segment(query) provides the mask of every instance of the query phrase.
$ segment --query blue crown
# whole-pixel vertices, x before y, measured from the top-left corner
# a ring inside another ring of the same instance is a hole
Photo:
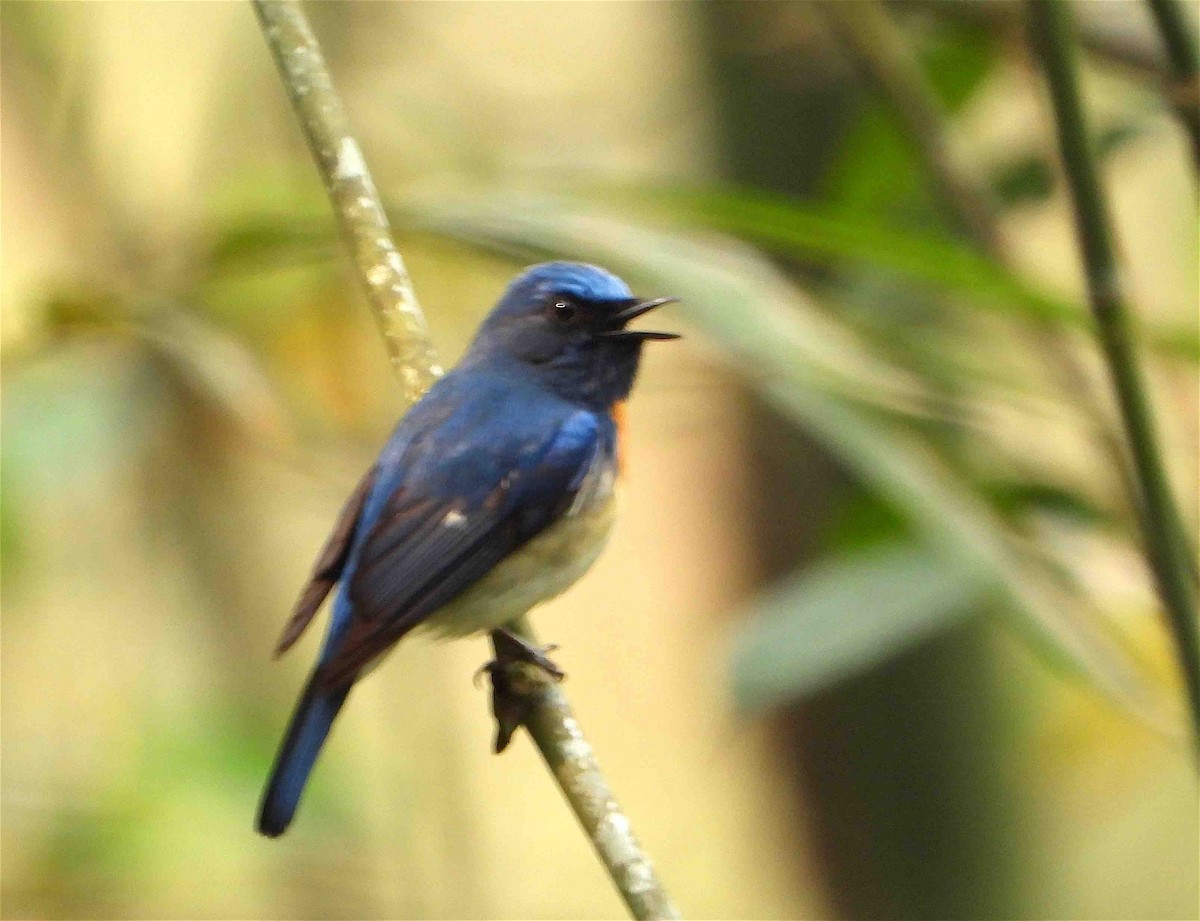
[[[557,294],[566,294],[582,300],[603,302],[625,300],[633,297],[632,291],[622,279],[600,267],[585,263],[558,261],[534,265],[517,277],[510,285],[500,303],[501,308],[510,305],[527,306],[531,301]]]

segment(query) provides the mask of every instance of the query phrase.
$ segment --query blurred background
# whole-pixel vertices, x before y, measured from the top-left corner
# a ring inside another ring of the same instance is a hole
[[[1173,653],[1142,558],[1115,445],[1113,402],[1086,324],[1080,269],[1041,78],[1031,59],[1018,4],[910,2],[886,4],[309,4],[310,13],[447,364],[518,267],[554,254],[605,263],[646,295],[675,294],[682,344],[650,349],[631,407],[623,513],[605,556],[580,585],[533,617],[568,674],[567,693],[641,839],[685,915],[700,918],[1197,918],[1198,789]],[[2,140],[2,893],[4,917],[621,917],[624,911],[529,742],[491,757],[488,699],[470,680],[488,645],[407,640],[359,690],[334,732],[292,832],[272,842],[251,831],[261,783],[319,639],[273,663],[272,644],[339,507],[404,407],[299,131],[248,4],[0,4]],[[1190,148],[1164,96],[1161,44],[1143,3],[1073,4],[1084,46],[1082,78],[1139,319],[1139,342],[1177,495],[1194,535],[1197,504],[1197,213]]]

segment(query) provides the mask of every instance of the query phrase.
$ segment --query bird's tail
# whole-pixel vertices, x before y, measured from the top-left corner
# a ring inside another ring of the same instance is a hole
[[[261,802],[257,823],[258,830],[266,836],[277,837],[285,831],[293,818],[306,782],[335,718],[346,700],[352,683],[334,688],[323,687],[323,677],[318,667],[310,678],[298,703],[279,751]]]

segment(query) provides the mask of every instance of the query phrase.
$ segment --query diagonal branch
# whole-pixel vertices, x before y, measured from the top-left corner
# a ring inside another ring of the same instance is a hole
[[[1163,466],[1155,423],[1134,348],[1134,338],[1106,199],[1089,141],[1076,74],[1075,51],[1068,9],[1061,0],[1028,0],[1031,37],[1041,59],[1052,100],[1062,161],[1074,209],[1076,228],[1101,348],[1118,402],[1136,478],[1135,500],[1140,514],[1146,553],[1173,635],[1185,682],[1200,752],[1200,626],[1197,622],[1195,558]]]
[[[382,333],[392,366],[403,384],[406,400],[413,403],[442,373],[429,338],[428,329],[404,263],[391,238],[388,221],[356,140],[350,133],[347,119],[315,38],[301,9],[295,3],[257,2],[253,5],[330,199],[333,210]]]
[[[410,401],[416,400],[441,373],[418,302],[403,262],[391,239],[386,216],[359,148],[349,131],[347,120],[315,38],[302,10],[294,0],[254,0],[255,10],[325,185],[334,211],[383,334],[391,361]],[[525,725],[630,911],[638,919],[679,917],[651,864],[633,836],[630,822],[618,805],[560,687],[535,680],[527,688],[513,687],[520,705],[520,723]],[[512,628],[532,639],[525,617],[512,624]]]

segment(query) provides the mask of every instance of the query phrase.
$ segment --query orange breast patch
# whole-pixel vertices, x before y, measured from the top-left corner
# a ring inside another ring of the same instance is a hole
[[[626,430],[626,405],[623,400],[612,404],[610,414],[616,428],[616,468],[618,476],[622,473],[623,469],[624,449],[623,451],[624,434]]]

